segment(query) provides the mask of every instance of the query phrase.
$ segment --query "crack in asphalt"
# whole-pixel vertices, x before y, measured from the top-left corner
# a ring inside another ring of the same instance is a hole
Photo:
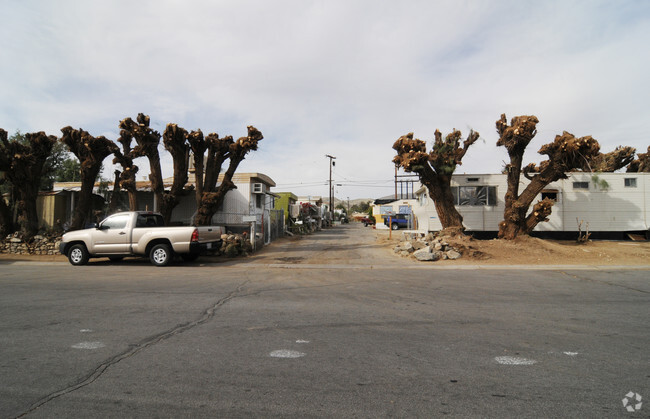
[[[650,291],[648,291],[636,288],[621,284],[619,284],[603,280],[596,279],[590,278],[586,278],[578,275],[565,272],[561,270],[561,273],[567,276],[572,277],[576,279],[588,282],[592,282],[611,286],[618,287],[629,290],[647,294],[650,294]]]
[[[84,387],[94,382],[105,373],[107,369],[125,359],[135,355],[140,352],[164,340],[182,333],[205,323],[214,317],[217,311],[225,304],[229,301],[239,296],[246,284],[250,283],[250,279],[247,279],[225,297],[219,300],[204,311],[200,318],[194,321],[178,325],[171,329],[152,336],[140,343],[123,352],[118,354],[107,360],[94,369],[91,373],[65,388],[49,394],[33,404],[26,410],[15,418],[22,418],[55,399]]]

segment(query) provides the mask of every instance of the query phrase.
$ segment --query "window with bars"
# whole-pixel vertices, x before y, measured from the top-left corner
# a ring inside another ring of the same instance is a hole
[[[460,186],[456,187],[452,187],[452,193],[454,196],[455,205],[464,206],[493,206],[497,205],[496,190],[496,186]]]

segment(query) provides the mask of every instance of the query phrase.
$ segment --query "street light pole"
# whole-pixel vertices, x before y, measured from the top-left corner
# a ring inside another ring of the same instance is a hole
[[[327,158],[329,158],[329,164],[330,162],[329,169],[329,203],[330,219],[332,222],[333,218],[333,212],[332,203],[333,199],[332,194],[333,196],[332,189],[332,167],[336,164],[332,161],[337,158],[335,157],[330,155],[326,155]]]

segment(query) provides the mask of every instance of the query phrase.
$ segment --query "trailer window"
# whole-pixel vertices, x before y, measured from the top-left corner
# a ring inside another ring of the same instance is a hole
[[[637,179],[635,178],[624,178],[624,186],[627,187],[636,188],[637,186]]]
[[[573,189],[589,189],[589,183],[587,182],[573,182]]]
[[[452,193],[454,197],[456,205],[465,206],[492,206],[496,205],[496,186],[460,186],[452,188]]]
[[[550,191],[542,191],[541,195],[541,199],[543,200],[545,199],[549,199],[555,202],[558,202],[558,191],[552,190],[548,190]]]

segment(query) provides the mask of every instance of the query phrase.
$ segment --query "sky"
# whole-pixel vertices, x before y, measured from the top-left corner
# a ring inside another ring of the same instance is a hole
[[[328,197],[329,155],[336,157],[332,175],[337,199],[377,198],[394,192],[393,142],[411,131],[430,146],[436,128],[445,135],[458,128],[466,139],[470,129],[480,132],[481,139],[470,148],[456,173],[499,173],[508,157],[504,148],[497,146],[496,120],[501,116],[537,115],[539,132],[526,151],[525,162],[540,162],[539,148],[564,131],[597,139],[604,153],[624,144],[645,153],[650,141],[645,129],[650,119],[650,1],[431,1],[333,0],[319,1],[77,0],[0,0],[0,127],[11,133],[41,131],[60,137],[62,127],[69,125],[115,141],[119,136],[118,122],[141,112],[151,116],[152,127],[162,134],[167,123],[236,138],[246,135],[246,125],[253,125],[264,134],[258,150],[250,153],[237,172],[263,172],[278,184],[272,191]],[[164,176],[172,176],[172,159],[160,143]],[[149,173],[146,158],[141,158],[139,178]],[[107,158],[103,175],[112,178],[113,166]]]

